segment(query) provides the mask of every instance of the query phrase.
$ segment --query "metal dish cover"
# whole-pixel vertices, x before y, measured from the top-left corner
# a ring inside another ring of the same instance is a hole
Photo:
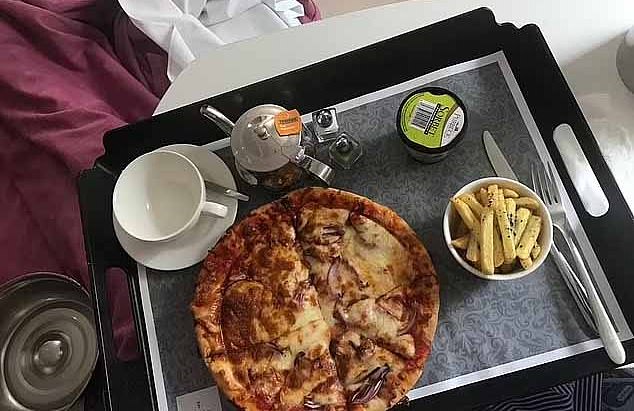
[[[77,282],[63,275],[52,273],[34,273],[17,278],[0,288],[0,310],[3,314],[0,320],[0,408],[7,411],[50,410],[64,410],[69,408],[81,394],[90,379],[97,360],[97,339],[92,308],[89,295]]]

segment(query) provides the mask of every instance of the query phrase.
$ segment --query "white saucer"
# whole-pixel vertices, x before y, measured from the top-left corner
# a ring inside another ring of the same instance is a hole
[[[226,205],[228,209],[227,217],[221,218],[215,218],[203,214],[196,225],[175,239],[164,242],[145,242],[132,237],[125,232],[113,216],[113,222],[115,233],[123,249],[137,262],[150,268],[158,270],[176,270],[191,266],[201,261],[235,220],[238,205],[236,200],[207,190],[207,199]],[[204,179],[208,180],[229,188],[236,189],[235,181],[229,169],[220,157],[206,149],[198,146],[181,144],[162,147],[158,150],[176,152],[183,155],[192,161],[198,168]]]

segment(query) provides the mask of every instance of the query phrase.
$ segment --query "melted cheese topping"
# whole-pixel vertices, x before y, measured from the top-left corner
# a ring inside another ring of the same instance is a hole
[[[349,327],[353,327],[367,337],[379,340],[391,349],[409,358],[415,356],[415,345],[412,335],[399,335],[399,331],[406,325],[402,320],[404,308],[395,301],[383,300],[381,304],[377,304],[376,299],[393,292],[400,286],[411,283],[414,271],[408,251],[392,234],[379,224],[362,215],[350,213],[346,210],[319,208],[304,208],[300,213],[298,238],[302,241],[302,247],[311,254],[307,257],[311,277],[319,293],[321,312],[326,322],[333,328],[341,320]],[[333,236],[340,235],[337,247],[323,248],[331,241]],[[316,247],[322,247],[316,252]]]
[[[379,224],[361,215],[350,213],[346,210],[321,208],[305,208],[300,211],[299,236],[308,261],[315,285],[320,293],[329,292],[334,300],[343,298],[344,303],[368,297],[379,297],[399,285],[409,284],[415,273],[408,252],[396,238]],[[339,269],[331,270],[333,263]]]
[[[292,246],[277,244],[270,245],[266,243],[255,245],[251,251],[248,258],[243,260],[238,270],[238,274],[260,282],[264,284],[278,295],[285,297],[290,297],[294,295],[300,284],[308,279],[308,268],[303,264],[302,259],[301,250]]]
[[[305,255],[313,257],[324,262],[328,262],[334,256],[340,254],[342,245],[343,228],[349,216],[349,211],[342,209],[312,208],[306,207],[299,212],[299,237],[302,244]]]
[[[302,407],[306,398],[311,398],[323,405],[329,404],[341,406],[345,406],[345,398],[343,394],[343,388],[338,381],[334,362],[328,351],[330,336],[328,325],[322,319],[312,322],[269,343],[256,345],[248,350],[235,353],[229,357],[233,365],[234,375],[243,386],[248,387],[251,394],[260,398],[268,398],[273,403],[279,402],[285,408]]]
[[[329,243],[330,239],[324,237],[324,235],[328,236],[329,231],[323,229],[326,227],[332,228],[343,227],[347,222],[350,212],[344,209],[332,209],[321,207],[314,208],[310,207],[303,207],[299,214],[299,236],[302,241],[309,243],[320,244]]]
[[[345,404],[342,387],[337,382],[335,364],[328,351],[330,336],[328,325],[322,321],[316,321],[303,328],[299,331],[277,341],[280,346],[288,348],[294,358],[291,369],[286,378],[286,383],[280,394],[280,402],[285,405],[303,407],[305,398],[309,397],[323,405],[328,404]]]
[[[404,324],[375,303],[377,301],[372,298],[359,301],[346,308],[339,309],[339,315],[345,323],[359,329],[364,336],[383,342],[396,352],[410,358],[415,355],[415,344],[412,336],[408,334],[399,335],[399,331]]]
[[[235,283],[228,288],[224,297],[222,320],[222,326],[224,341],[227,348],[231,350],[239,349],[263,342],[271,341],[288,332],[299,329],[311,322],[322,318],[318,303],[317,294],[313,287],[308,287],[296,295],[292,300],[280,302],[273,292],[260,283],[247,280],[243,280]]]
[[[386,293],[397,286],[409,283],[413,277],[414,271],[410,259],[409,253],[395,237],[380,225],[365,217],[358,215],[350,220],[353,225],[346,226],[342,257],[358,274],[362,283],[367,284],[371,291],[371,296],[377,297]]]
[[[390,366],[391,372],[398,372],[404,368],[404,361],[389,351],[377,345],[369,339],[363,337],[354,331],[347,330],[336,343],[334,353],[337,361],[339,374],[343,383],[347,390],[353,390],[359,387],[363,382],[366,376],[376,368],[386,365]]]

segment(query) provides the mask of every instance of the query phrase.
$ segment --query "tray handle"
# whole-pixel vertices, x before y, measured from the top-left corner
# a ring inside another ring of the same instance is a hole
[[[137,345],[141,352],[137,357],[128,361],[121,360],[117,357],[107,285],[107,280],[109,276],[108,269],[113,267],[106,267],[93,266],[91,273],[93,300],[97,330],[99,337],[100,361],[101,396],[102,409],[106,411],[123,410],[154,410],[158,409],[153,391],[147,382],[152,381],[150,369],[147,365],[142,342],[144,340],[140,334],[140,330],[144,329],[143,320],[136,309],[132,311],[134,326],[136,333]],[[138,291],[138,286],[127,273],[127,270],[123,270],[126,274],[126,280],[131,297]],[[136,307],[133,301],[130,307]]]
[[[99,360],[93,379],[95,383],[93,391],[98,397],[97,408],[107,411],[130,410],[141,411],[158,409],[153,391],[154,383],[151,371],[147,338],[144,334],[145,324],[136,300],[140,294],[136,273],[136,265],[121,248],[115,236],[111,218],[112,214],[112,192],[115,184],[112,175],[99,168],[83,171],[79,179],[79,187],[80,203],[91,205],[82,207],[81,212],[89,274],[91,278],[91,288],[98,338]],[[117,358],[107,288],[107,270],[112,267],[119,268],[125,272],[131,299],[132,314],[138,345],[141,355],[136,360],[122,361]]]

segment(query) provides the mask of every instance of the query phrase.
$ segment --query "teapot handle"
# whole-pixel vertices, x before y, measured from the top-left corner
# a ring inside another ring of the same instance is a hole
[[[235,125],[232,121],[228,119],[225,115],[211,105],[203,105],[200,109],[200,114],[209,119],[215,123],[226,135],[230,137],[232,132]]]

